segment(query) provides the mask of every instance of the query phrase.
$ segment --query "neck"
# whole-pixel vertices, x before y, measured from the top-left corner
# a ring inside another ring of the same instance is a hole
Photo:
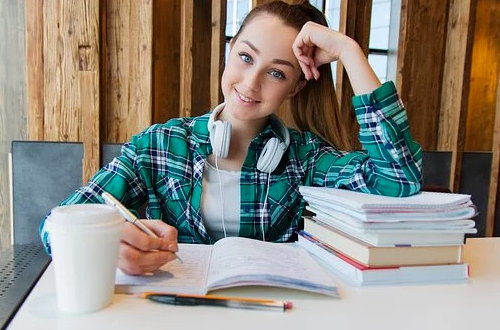
[[[231,145],[234,142],[235,145],[244,146],[248,147],[250,143],[264,128],[267,124],[269,119],[270,118],[266,117],[250,121],[246,121],[240,120],[231,116],[228,111],[222,111],[219,115],[219,119],[221,120],[230,122],[232,127],[231,140]]]

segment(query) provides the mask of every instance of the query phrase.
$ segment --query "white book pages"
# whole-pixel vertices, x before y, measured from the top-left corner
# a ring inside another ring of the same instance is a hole
[[[366,222],[396,222],[419,221],[423,222],[432,221],[444,221],[469,219],[478,214],[474,207],[468,207],[446,212],[409,212],[399,213],[395,212],[370,214],[358,212],[324,201],[318,200],[306,200],[309,205],[314,208],[323,211],[323,213],[334,214],[340,213],[350,218]]]
[[[321,200],[330,203],[334,203],[345,208],[367,213],[372,212],[406,210],[416,210],[423,209],[443,211],[450,209],[456,209],[457,206],[464,207],[472,204],[470,195],[449,193],[427,192],[423,192],[407,197],[391,197],[333,188],[301,186],[299,190],[306,200]]]
[[[332,210],[328,210],[310,205],[305,208],[315,214],[320,218],[324,220],[338,221],[349,228],[361,230],[447,230],[459,232],[469,233],[473,234],[477,232],[475,228],[475,221],[470,219],[452,220],[443,220],[435,221],[431,220],[421,221],[416,220],[414,221],[409,220],[393,221],[389,221],[385,222],[381,221],[377,222],[367,222],[350,216],[350,215]]]

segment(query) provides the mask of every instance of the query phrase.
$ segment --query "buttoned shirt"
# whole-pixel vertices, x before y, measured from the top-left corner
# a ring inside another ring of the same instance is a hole
[[[354,110],[360,126],[359,137],[363,150],[347,152],[335,149],[311,132],[300,132],[289,127],[290,143],[277,168],[270,174],[268,196],[266,201],[268,174],[257,170],[256,166],[258,158],[267,140],[273,137],[283,140],[277,128],[270,123],[251,142],[241,169],[240,186],[240,221],[239,236],[261,239],[261,217],[263,221],[266,240],[276,242],[288,242],[298,227],[306,204],[299,194],[299,186],[303,185],[331,187],[392,196],[406,196],[419,192],[421,185],[421,167],[422,149],[411,137],[406,113],[392,82],[387,82],[371,93],[353,97]],[[208,157],[212,152],[207,125],[209,117],[209,113],[198,117],[173,119],[163,124],[152,125],[123,145],[121,155],[97,172],[87,185],[79,189],[61,204],[92,203],[104,203],[100,195],[104,191],[108,191],[135,213],[146,202],[146,218],[159,219],[177,228],[179,242],[212,244],[215,240],[210,237],[203,223],[200,210],[203,171]],[[40,231],[46,249],[50,253],[50,241],[42,220]]]

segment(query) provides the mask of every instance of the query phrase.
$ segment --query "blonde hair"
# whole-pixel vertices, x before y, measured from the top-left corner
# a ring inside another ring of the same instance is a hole
[[[293,119],[298,129],[302,131],[309,131],[317,135],[334,147],[341,150],[351,150],[352,148],[345,126],[340,115],[339,106],[334,88],[330,65],[324,64],[318,68],[320,73],[320,77],[317,81],[313,79],[307,82],[303,89],[290,100],[291,110]],[[271,14],[281,19],[286,26],[294,27],[299,32],[304,24],[310,21],[326,26],[328,26],[326,19],[322,12],[317,9],[306,1],[299,4],[288,4],[282,1],[273,1],[256,7],[246,16],[238,32],[234,37],[235,41],[241,32],[252,19],[262,14]],[[305,79],[302,75],[301,79]]]

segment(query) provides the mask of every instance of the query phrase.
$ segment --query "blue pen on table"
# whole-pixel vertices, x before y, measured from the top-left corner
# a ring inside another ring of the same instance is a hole
[[[107,192],[103,192],[101,196],[102,196],[106,203],[111,206],[116,207],[120,214],[124,217],[126,221],[132,223],[148,235],[156,238],[160,238],[150,229],[131,212],[113,196]],[[184,262],[176,255],[176,258],[182,263]]]
[[[141,296],[142,298],[151,300],[160,303],[173,305],[194,306],[202,305],[211,306],[226,307],[247,309],[262,310],[286,311],[293,308],[293,303],[289,301],[284,301],[265,299],[246,298],[208,295],[189,295],[171,294],[152,292],[144,292]]]

